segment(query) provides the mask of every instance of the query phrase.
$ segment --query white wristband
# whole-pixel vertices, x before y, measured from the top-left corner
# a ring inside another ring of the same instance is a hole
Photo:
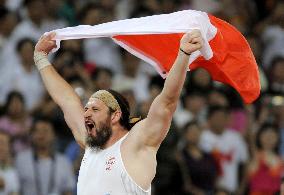
[[[51,64],[48,59],[47,56],[48,55],[44,52],[34,51],[34,60],[35,64],[39,71],[40,70],[41,70],[46,67],[50,65],[51,65]]]

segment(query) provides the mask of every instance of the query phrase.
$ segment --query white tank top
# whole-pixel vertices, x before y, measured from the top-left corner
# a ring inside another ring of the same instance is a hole
[[[77,187],[77,194],[80,195],[151,195],[151,188],[146,191],[136,184],[132,178],[130,177],[125,168],[122,160],[120,148],[122,141],[126,138],[127,134],[125,136],[115,143],[115,144],[108,148],[103,150],[97,149],[86,148],[84,156],[82,160],[79,175]]]

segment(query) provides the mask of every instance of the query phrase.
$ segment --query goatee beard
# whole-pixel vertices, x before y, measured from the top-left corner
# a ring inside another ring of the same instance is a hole
[[[101,125],[101,126],[98,130],[96,127],[96,136],[89,135],[89,133],[87,137],[86,138],[86,143],[90,148],[95,149],[102,149],[102,148],[110,138],[112,134],[112,130],[111,130],[110,126],[106,125]]]

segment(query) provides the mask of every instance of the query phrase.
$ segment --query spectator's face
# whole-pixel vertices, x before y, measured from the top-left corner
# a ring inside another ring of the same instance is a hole
[[[98,74],[97,78],[96,79],[96,87],[99,89],[110,89],[112,84],[112,78],[110,74],[105,71],[100,71]]]
[[[146,1],[142,1],[145,7],[146,7],[152,11],[155,12],[159,12],[160,8],[160,6],[157,0],[144,0]]]
[[[128,52],[126,52],[124,58],[123,56],[124,67],[123,65],[124,71],[124,73],[128,75],[135,76],[139,68],[139,65],[140,59],[133,55]]]
[[[34,63],[33,58],[34,45],[30,42],[25,42],[27,43],[24,43],[19,52],[20,56],[20,57],[22,61],[25,65],[33,66]]]
[[[280,61],[276,63],[272,71],[272,75],[271,79],[274,81],[281,83],[284,83],[284,61]]]
[[[273,151],[276,146],[278,142],[278,136],[276,132],[272,129],[267,129],[269,130],[264,131],[260,137],[260,143],[263,149],[269,151]]]
[[[194,125],[190,125],[192,126],[187,127],[186,132],[186,139],[187,143],[195,145],[198,145],[201,132],[201,130],[198,126]]]
[[[61,48],[64,50],[68,50],[72,51],[76,53],[80,53],[80,52],[82,49],[82,40],[67,40],[69,41],[64,41],[62,44]]]
[[[64,78],[68,80],[70,78],[74,77],[78,75],[76,67],[77,66],[82,65],[77,62],[75,58],[74,53],[70,51],[66,51],[59,57],[54,61],[54,66],[59,69],[60,72],[63,77]]]
[[[228,99],[227,99],[225,95],[216,91],[214,91],[210,93],[208,97],[208,104],[211,105],[227,106],[229,105]]]
[[[47,14],[55,14],[55,16],[58,12],[58,11],[62,5],[63,3],[63,1],[61,0],[47,0],[43,3],[45,3],[45,7],[48,11],[47,10]]]
[[[103,15],[103,13],[101,9],[98,8],[96,9],[89,10],[85,17],[83,19],[82,23],[86,25],[96,25],[102,23]]]
[[[24,115],[24,105],[21,99],[15,96],[14,96],[11,101],[8,107],[8,110],[7,111],[9,116],[14,117],[18,117],[22,115],[23,113]]]
[[[284,22],[283,23],[284,17],[284,3],[279,1],[275,7],[275,9],[273,11],[272,16],[275,22],[278,24],[283,26]]]
[[[38,1],[34,1],[29,4],[28,7],[28,13],[31,20],[36,22],[39,23],[40,23],[45,16],[45,11],[46,9],[44,7],[43,1],[39,0]]]
[[[191,96],[187,96],[185,102],[185,108],[189,110],[194,114],[198,114],[203,109],[205,105],[205,98],[201,96],[197,95],[193,95]]]
[[[105,104],[104,102],[96,98],[90,98],[88,102],[85,107],[85,111],[84,116],[85,120],[85,124],[87,132],[87,136],[86,141],[87,145],[92,148],[96,148],[98,147],[100,148],[104,146],[110,138],[112,134],[111,123],[111,114],[109,109]]]
[[[32,135],[32,141],[35,147],[40,148],[50,147],[52,144],[54,140],[54,130],[51,124],[45,121],[38,121],[34,126],[33,132]]]
[[[73,62],[72,53],[67,51],[65,52],[57,58],[54,61],[54,65],[57,69],[61,70],[65,67],[70,66]]]
[[[9,13],[11,14],[9,14],[1,21],[0,22],[0,28],[1,34],[2,32],[4,36],[10,36],[13,30],[17,24],[18,20],[15,14]]]
[[[1,133],[0,134],[0,147],[1,145],[0,150],[0,162],[4,162],[7,161],[8,157],[9,159],[10,151],[10,142],[9,144],[10,139],[8,135]]]
[[[195,71],[193,75],[193,82],[199,86],[203,87],[207,87],[209,86],[211,81],[209,73],[205,70],[201,68],[200,68],[196,70]]]
[[[212,131],[216,133],[222,133],[225,129],[227,127],[228,121],[228,113],[227,113],[223,111],[215,111],[210,117],[208,121],[209,126]]]

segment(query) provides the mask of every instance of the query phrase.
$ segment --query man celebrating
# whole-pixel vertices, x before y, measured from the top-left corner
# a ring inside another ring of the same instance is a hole
[[[193,52],[202,48],[203,42],[200,31],[194,30],[184,35],[180,42],[180,49],[177,58],[170,71],[164,85],[162,92],[156,97],[151,106],[147,117],[133,125],[129,119],[129,106],[127,101],[118,93],[112,90],[100,90],[93,94],[84,108],[82,106],[79,98],[71,87],[56,71],[47,59],[47,55],[56,45],[53,39],[55,35],[53,32],[46,36],[42,36],[35,48],[34,57],[35,63],[39,70],[44,83],[49,93],[53,99],[60,107],[64,113],[65,119],[79,145],[85,149],[85,153],[81,165],[78,182],[78,195],[91,195],[95,194],[102,195],[147,195],[151,193],[150,187],[156,171],[156,154],[161,143],[164,139],[169,129],[185,79],[189,60],[189,55]]]

